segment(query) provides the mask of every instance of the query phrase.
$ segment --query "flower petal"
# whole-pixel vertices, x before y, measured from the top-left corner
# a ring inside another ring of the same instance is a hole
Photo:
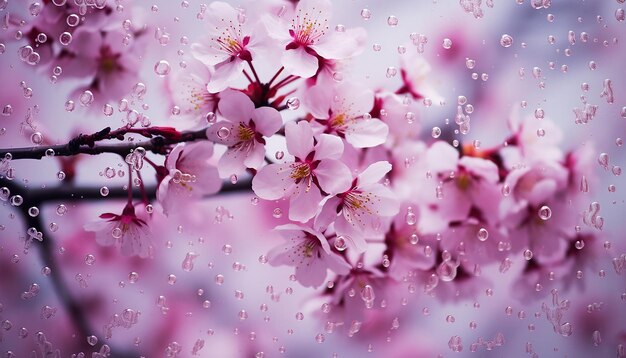
[[[288,122],[285,126],[285,133],[287,148],[289,153],[302,160],[304,160],[309,153],[313,150],[313,133],[309,123],[305,121],[301,121],[297,123],[293,122]]]
[[[255,131],[267,137],[271,136],[277,132],[281,127],[283,123],[282,118],[280,114],[276,109],[269,107],[261,107],[254,110],[252,114],[252,118],[256,126]]]
[[[309,78],[314,76],[319,68],[318,59],[314,56],[310,54],[303,47],[299,47],[292,50],[288,50],[284,52],[281,59],[281,63],[284,67],[286,72],[303,78]]]
[[[289,194],[295,185],[294,180],[290,178],[291,169],[289,164],[269,164],[261,169],[254,177],[252,181],[252,188],[256,195],[265,200],[276,200],[284,197]]]
[[[389,131],[388,125],[378,119],[374,118],[367,120],[357,120],[348,126],[345,132],[346,141],[356,148],[368,148],[377,146],[386,142]]]
[[[250,119],[253,117],[253,112],[255,112],[255,108],[254,104],[248,96],[241,91],[229,90],[220,94],[220,101],[218,105],[218,109],[223,117],[235,123],[241,123],[248,124]]]
[[[333,194],[342,193],[346,191],[350,188],[352,180],[352,176],[349,168],[343,163],[337,160],[328,159],[326,160],[322,160],[315,170],[315,175],[322,189],[329,194]]]

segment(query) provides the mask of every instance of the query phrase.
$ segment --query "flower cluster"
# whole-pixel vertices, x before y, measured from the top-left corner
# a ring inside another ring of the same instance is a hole
[[[332,24],[330,0],[304,0],[284,5],[279,11],[270,7],[257,17],[223,2],[213,2],[204,10],[206,33],[190,46],[190,60],[168,75],[164,92],[186,127],[201,128],[199,136],[152,151],[167,156],[162,166],[145,158],[157,173],[156,199],[165,215],[174,215],[193,201],[218,192],[224,179],[234,183],[251,177],[251,187],[256,197],[286,208],[286,222],[274,228],[286,243],[278,244],[267,255],[270,264],[293,266],[296,280],[306,287],[327,287],[323,294],[332,296],[337,322],[359,321],[368,308],[386,306],[392,293],[420,288],[441,299],[454,299],[461,291],[476,289],[482,267],[498,264],[502,273],[515,264],[523,268],[518,285],[539,285],[538,271],[554,274],[581,263],[576,253],[583,240],[593,240],[604,222],[585,200],[591,178],[591,146],[565,153],[559,147],[562,134],[548,118],[510,119],[510,135],[494,146],[485,148],[478,142],[469,143],[470,111],[464,110],[465,98],[460,98],[453,122],[424,134],[421,128],[426,107],[446,102],[435,90],[428,63],[419,55],[421,42],[414,40],[417,49],[400,57],[401,84],[390,90],[348,78],[350,64],[364,49],[365,31]],[[83,8],[89,15],[77,23],[70,41],[59,47],[40,38],[65,36],[66,25],[50,19],[68,18],[77,10],[69,4],[62,7],[47,4],[24,34],[41,44],[37,49],[23,47],[25,58],[63,68],[61,77],[78,76],[91,79],[86,88],[105,94],[102,99],[122,97],[137,77],[139,40],[147,30],[117,18],[115,9],[106,6]],[[121,215],[102,214],[103,222],[86,227],[103,246],[119,242],[123,254],[149,257],[153,249],[147,232],[151,218],[140,219],[135,215],[132,194]],[[130,123],[125,132],[178,140],[185,137],[179,131],[133,132]],[[131,172],[140,172],[142,159],[131,153],[126,159]],[[108,25],[124,22],[123,29]]]

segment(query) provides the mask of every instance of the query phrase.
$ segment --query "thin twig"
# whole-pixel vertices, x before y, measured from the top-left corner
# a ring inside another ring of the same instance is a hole
[[[40,159],[47,156],[47,152],[56,156],[73,156],[79,154],[83,154],[96,155],[104,153],[112,153],[124,156],[136,148],[141,147],[148,151],[158,154],[165,154],[167,146],[179,143],[207,139],[206,134],[206,128],[196,131],[181,132],[174,136],[169,137],[157,136],[145,141],[124,143],[120,144],[108,144],[78,143],[80,138],[84,138],[84,135],[80,135],[74,138],[67,143],[58,145],[4,149],[0,149],[0,158],[6,158],[9,153],[11,160],[22,159]]]

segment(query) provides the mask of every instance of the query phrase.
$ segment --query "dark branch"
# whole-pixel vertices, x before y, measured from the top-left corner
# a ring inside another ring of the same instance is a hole
[[[156,127],[157,130],[152,129],[122,131],[118,130],[111,132],[108,127],[103,130],[90,135],[79,135],[65,144],[45,146],[4,149],[0,149],[0,158],[5,158],[9,152],[11,159],[40,159],[47,156],[47,152],[51,153],[55,156],[73,156],[79,154],[83,154],[96,155],[104,153],[112,153],[124,156],[138,147],[141,147],[148,151],[158,154],[166,154],[167,147],[174,144],[199,140],[206,139],[206,129],[195,131],[180,132],[174,131],[166,131]],[[117,144],[95,144],[99,141],[109,139],[123,139],[125,133],[133,133],[153,138],[145,141],[123,143]]]

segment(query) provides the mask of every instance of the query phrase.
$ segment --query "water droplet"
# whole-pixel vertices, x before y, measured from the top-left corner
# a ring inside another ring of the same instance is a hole
[[[228,244],[225,244],[222,248],[222,252],[226,255],[230,255],[232,252],[232,246]]]
[[[70,27],[74,27],[78,25],[80,21],[80,17],[76,14],[71,14],[67,16],[66,21],[66,22]]]
[[[315,336],[315,340],[316,342],[321,344],[322,343],[325,341],[325,337],[324,334],[320,333]]]
[[[480,228],[478,231],[477,236],[478,239],[483,242],[487,240],[489,235],[488,231],[484,228]]]
[[[368,20],[371,19],[372,14],[370,10],[366,8],[362,9],[360,14],[361,16],[364,20]]]
[[[138,281],[139,275],[137,272],[130,272],[128,276],[128,280],[129,282],[134,284],[135,283]]]
[[[539,209],[538,214],[541,219],[545,221],[551,218],[552,214],[550,207],[544,205]]]
[[[89,345],[94,346],[98,343],[98,338],[96,336],[92,335],[87,337],[87,341]]]
[[[531,250],[527,249],[523,252],[524,259],[528,261],[529,260],[531,260],[533,256],[533,252]]]
[[[621,22],[625,20],[626,18],[626,12],[623,8],[619,8],[615,10],[615,16],[616,20]]]
[[[412,208],[410,206],[408,209],[407,207],[407,212],[405,216],[405,220],[408,226],[409,225],[415,225],[417,222],[417,217]]]
[[[86,107],[92,104],[94,100],[94,96],[92,92],[88,90],[86,90],[80,95],[79,100],[81,104],[81,105]]]
[[[501,46],[505,47],[506,48],[510,47],[513,43],[513,39],[510,35],[506,34],[503,34],[501,37],[500,42]]]
[[[208,112],[205,117],[206,121],[211,124],[215,123],[217,117],[214,112]]]
[[[177,279],[177,277],[173,274],[169,274],[167,279],[167,283],[170,285],[174,285],[176,283]]]
[[[85,264],[89,265],[90,266],[94,265],[95,261],[96,260],[94,255],[90,254],[87,254],[85,258]]]
[[[218,129],[217,134],[218,138],[222,139],[226,139],[230,134],[230,129],[226,127],[222,127]]]
[[[387,22],[388,25],[393,27],[397,26],[398,22],[398,18],[396,16],[392,15],[388,17]]]
[[[9,104],[8,104],[3,107],[2,114],[4,116],[10,116],[13,112],[13,107]]]
[[[609,155],[606,153],[601,153],[598,158],[598,163],[606,170],[608,170],[609,160]]]
[[[34,217],[38,216],[40,211],[38,207],[30,207],[28,210],[28,212],[29,216]]]
[[[292,110],[297,110],[300,106],[300,99],[297,97],[292,97],[288,99],[286,103],[288,108]]]
[[[448,38],[445,38],[442,43],[443,48],[446,49],[450,49],[452,46],[452,40]]]
[[[183,270],[189,272],[193,270],[194,265],[194,261],[198,256],[196,253],[192,252],[188,252],[185,257],[181,265]]]
[[[171,67],[169,62],[165,60],[159,60],[154,66],[154,71],[158,76],[163,77],[169,74],[170,73]]]
[[[536,119],[544,119],[545,113],[543,109],[541,108],[537,108],[534,113]]]
[[[560,327],[560,334],[565,337],[567,337],[571,335],[572,333],[572,327],[571,323],[567,322],[564,322]]]
[[[337,236],[335,240],[334,241],[334,247],[339,251],[344,251],[347,247],[347,240],[342,236]]]
[[[21,195],[13,195],[9,200],[10,204],[13,206],[19,206],[23,203],[23,199]]]
[[[32,132],[30,139],[33,144],[38,145],[42,144],[43,142],[43,137],[42,133],[38,132],[34,132],[33,134]]]

